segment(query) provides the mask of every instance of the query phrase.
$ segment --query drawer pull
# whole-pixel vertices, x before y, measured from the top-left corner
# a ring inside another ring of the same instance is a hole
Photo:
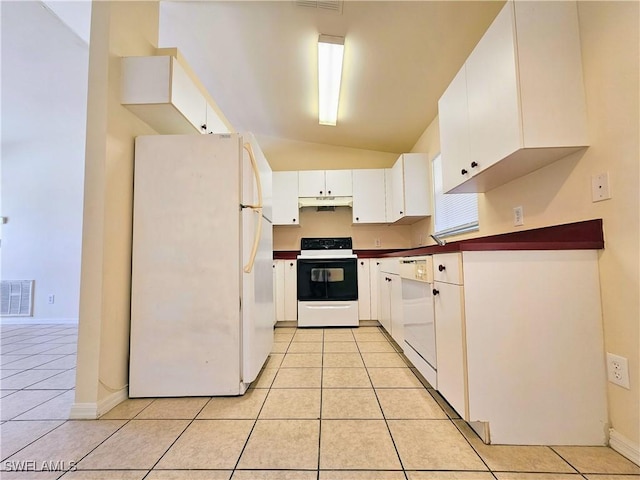
[[[471,168],[476,168],[478,165],[478,163],[474,161],[471,164]]]
[[[446,270],[446,267],[444,265],[440,264],[438,267],[438,270],[441,272]]]
[[[462,169],[461,172],[462,175],[465,175],[469,172],[465,169]]]

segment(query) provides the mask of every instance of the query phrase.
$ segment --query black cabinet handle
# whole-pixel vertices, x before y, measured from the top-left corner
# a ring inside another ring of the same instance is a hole
[[[364,265],[364,263],[362,260],[360,264],[363,265]]]
[[[403,211],[402,211],[399,212],[401,216],[403,213]]]
[[[201,127],[202,130],[206,130],[207,129],[207,125],[206,124],[202,124]]]
[[[274,268],[276,268],[276,265],[274,264],[271,266]]]
[[[292,219],[295,224],[296,220],[296,219],[294,218]]]
[[[330,189],[327,193],[330,195],[331,193]]]
[[[465,169],[462,169],[461,172],[462,175],[465,175],[469,172]]]
[[[380,265],[380,262],[376,262],[376,265]]]
[[[292,262],[291,261],[290,266],[293,266],[295,264]]]
[[[471,164],[471,168],[474,168],[478,166],[478,163],[474,161]]]
[[[435,289],[433,289],[432,292],[434,296],[439,294],[439,290]]]
[[[356,221],[359,221],[359,217],[356,217]]]
[[[444,265],[440,264],[438,267],[438,270],[441,272],[447,269],[446,268]]]
[[[322,195],[323,193],[323,191],[318,192]]]

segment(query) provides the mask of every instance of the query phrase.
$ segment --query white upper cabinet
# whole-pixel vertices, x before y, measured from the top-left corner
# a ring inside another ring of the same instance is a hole
[[[387,223],[386,210],[385,181],[385,169],[357,169],[352,171],[353,187],[353,203],[352,212],[354,224],[379,223]]]
[[[159,56],[122,57],[121,103],[160,134],[226,133],[230,131],[214,107],[209,102],[205,93],[175,57],[171,55],[157,55]]]
[[[299,225],[298,190],[298,171],[276,171],[272,173],[273,189],[273,211],[272,215],[273,225]]]
[[[309,170],[307,171],[299,171],[299,197],[348,196],[352,196],[352,170]]]
[[[422,153],[405,153],[400,156],[391,170],[391,194],[392,214],[391,221],[395,223],[413,223],[432,214],[429,166],[427,155]]]
[[[509,1],[497,16],[439,102],[440,129],[445,191],[457,193],[468,192],[484,192],[531,172],[588,145],[585,98],[582,71],[577,9],[575,2],[517,2]]]
[[[217,110],[211,104],[207,103],[206,114],[206,133],[220,134],[221,133],[230,133],[230,129],[226,125],[220,116]]]
[[[466,73],[466,65],[463,65],[438,102],[440,133],[440,142],[443,159],[442,163],[443,179],[443,188],[445,192],[452,189],[470,177],[469,124]]]

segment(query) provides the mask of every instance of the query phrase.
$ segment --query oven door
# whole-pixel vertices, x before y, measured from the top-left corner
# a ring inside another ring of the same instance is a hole
[[[299,258],[297,262],[297,297],[299,301],[353,301],[358,299],[357,268],[357,258],[329,259],[303,259]]]

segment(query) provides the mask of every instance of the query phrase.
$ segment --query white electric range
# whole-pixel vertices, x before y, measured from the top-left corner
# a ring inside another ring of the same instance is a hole
[[[335,238],[301,238],[301,253],[297,257],[297,277],[298,323],[299,327],[359,326],[358,303],[357,258],[352,249],[352,240],[349,236]]]

